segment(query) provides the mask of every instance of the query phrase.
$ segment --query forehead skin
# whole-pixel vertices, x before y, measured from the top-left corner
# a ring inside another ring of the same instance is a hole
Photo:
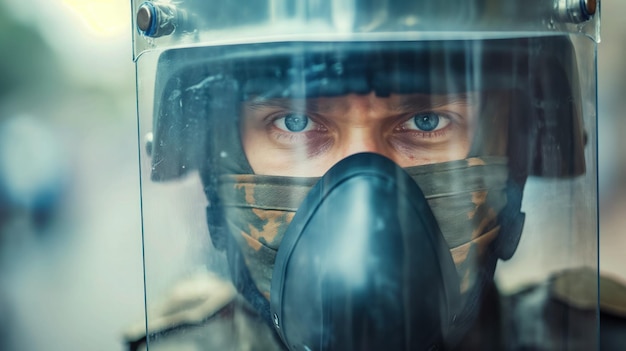
[[[429,95],[394,95],[384,98],[372,95],[347,95],[338,97],[307,99],[278,99],[259,101],[253,100],[244,104],[242,114],[241,133],[244,150],[254,173],[261,174],[296,176],[320,176],[334,164],[349,155],[360,152],[372,152],[384,155],[404,167],[466,158],[469,152],[479,109],[479,94]],[[291,113],[296,113],[308,116],[315,130],[300,133],[294,133],[276,128],[275,121]],[[429,132],[414,130],[409,124],[414,116],[428,114],[438,115],[442,128]]]

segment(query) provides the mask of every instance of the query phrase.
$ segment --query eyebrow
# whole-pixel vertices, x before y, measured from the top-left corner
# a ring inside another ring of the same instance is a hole
[[[389,105],[390,110],[394,112],[399,113],[414,111],[424,111],[452,105],[459,106],[473,106],[478,100],[475,94],[467,93],[462,94],[441,95],[419,96],[420,97],[412,96],[401,97],[400,101],[391,103]]]
[[[387,105],[390,111],[397,113],[404,113],[412,111],[425,111],[451,105],[462,106],[473,106],[478,100],[476,94],[470,93],[464,93],[460,94],[438,95],[404,96],[398,97],[396,101],[390,100]],[[295,99],[286,99],[274,98],[276,99],[256,100],[250,101],[245,103],[244,107],[249,110],[253,111],[268,108],[273,109],[278,108],[287,110],[291,110],[295,109],[312,113],[327,113],[342,107],[335,103],[323,102],[319,100],[325,98]],[[337,97],[329,97],[326,99],[332,99]]]
[[[289,110],[297,109],[314,113],[324,113],[336,108],[336,104],[323,103],[318,100],[321,98],[314,98],[310,99],[276,99],[258,100],[245,103],[244,107],[249,110],[257,110],[267,108],[279,108]]]

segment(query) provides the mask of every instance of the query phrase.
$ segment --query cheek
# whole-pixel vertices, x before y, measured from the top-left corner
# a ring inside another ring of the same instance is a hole
[[[454,159],[463,159],[467,158],[469,154],[471,149],[472,139],[473,139],[469,132],[467,132],[460,135],[451,143],[451,147],[449,150],[450,153],[454,155]]]
[[[244,153],[250,166],[255,174],[272,175],[280,175],[284,174],[282,169],[290,163],[284,159],[284,150],[280,150],[272,140],[264,128],[246,128],[241,133],[241,141]]]
[[[242,145],[245,155],[252,169],[256,171],[259,166],[260,165],[264,164],[265,153],[263,152],[265,143],[262,137],[260,137],[260,134],[252,132],[248,129],[244,128],[241,133]]]
[[[389,142],[395,153],[394,161],[402,167],[408,167],[429,164],[446,162],[456,160],[461,160],[467,158],[470,152],[471,143],[469,138],[465,136],[454,137],[442,142],[434,143],[430,143],[426,145],[417,145],[399,140],[393,140]]]
[[[248,132],[242,134],[242,143],[243,149],[249,164],[255,174],[302,177],[321,176],[331,167],[334,162],[328,155],[332,148],[332,139],[318,139],[300,146],[301,147],[286,147],[278,145],[272,137],[266,133],[258,133]]]
[[[334,140],[330,134],[312,131],[302,135],[291,135],[260,127],[256,128],[244,125],[241,132],[242,146],[247,159],[255,174],[286,176],[301,176],[306,177],[323,175],[332,165],[331,155],[333,150]]]

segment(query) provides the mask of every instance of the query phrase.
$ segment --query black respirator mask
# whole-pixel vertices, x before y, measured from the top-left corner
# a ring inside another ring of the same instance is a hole
[[[276,257],[271,284],[271,313],[276,330],[290,350],[427,350],[449,338],[460,306],[460,290],[454,262],[434,216],[421,190],[406,172],[384,157],[373,154],[356,154],[336,164],[313,188],[300,207],[286,232]]]

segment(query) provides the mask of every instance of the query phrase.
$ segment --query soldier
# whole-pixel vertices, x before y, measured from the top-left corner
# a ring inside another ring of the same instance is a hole
[[[141,157],[151,181],[179,185],[180,192],[165,192],[145,181],[143,192],[147,321],[126,334],[131,349],[250,350],[462,350],[591,349],[597,345],[595,304],[597,297],[595,138],[595,52],[598,26],[596,1],[394,1],[263,1],[248,3],[187,0],[178,2],[150,1],[132,4],[136,15],[135,53],[138,75],[140,134],[147,135],[147,154]],[[201,250],[206,259],[188,266],[208,266],[210,271],[187,276],[160,311],[152,306],[164,278],[150,249],[161,226],[179,227],[180,237],[200,243],[206,225],[213,245]],[[583,266],[592,268],[571,271],[513,298],[502,298],[494,286],[494,274],[517,283],[541,260],[559,269]],[[526,217],[521,208],[524,194],[531,225],[526,231],[541,232],[543,245],[519,261],[523,268],[496,271],[498,260],[509,260],[517,248]],[[559,323],[544,322],[544,303],[536,304],[537,296],[557,302]],[[184,219],[187,210],[206,206],[206,224]],[[174,202],[181,212],[162,210],[167,202]],[[220,269],[220,252],[224,252],[227,269]],[[191,187],[191,196],[176,197]],[[206,200],[197,200],[202,188]]]

